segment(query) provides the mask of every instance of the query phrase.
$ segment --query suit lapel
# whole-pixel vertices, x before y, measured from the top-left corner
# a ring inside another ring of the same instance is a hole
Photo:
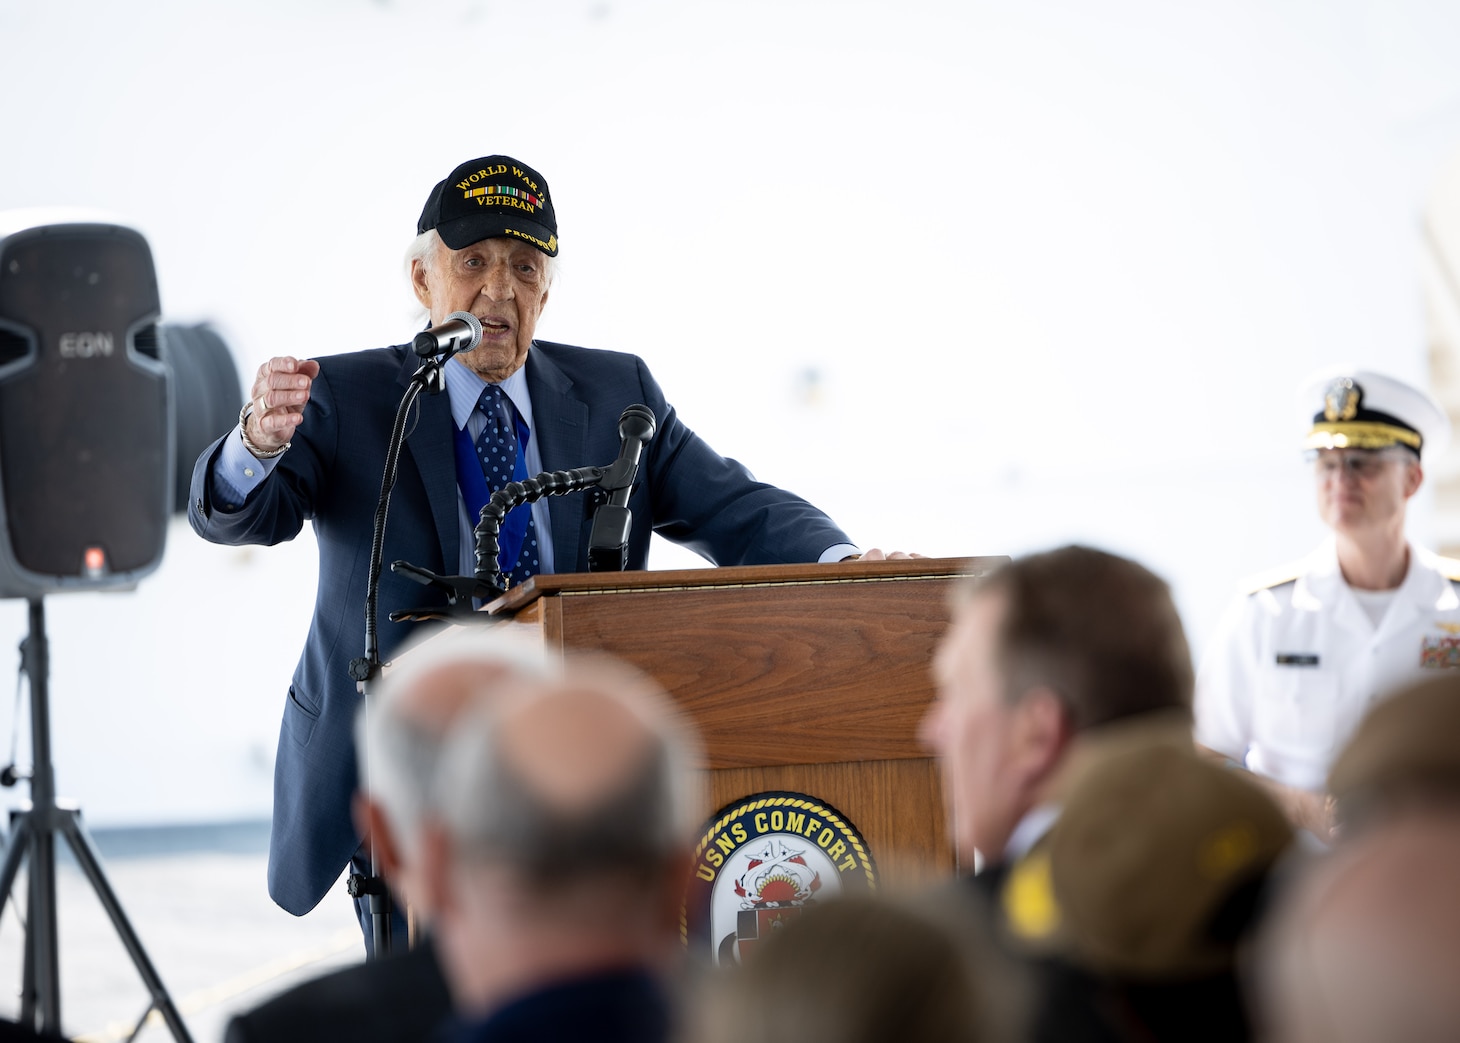
[[[584,458],[587,448],[589,407],[573,391],[573,381],[536,346],[529,353],[526,365],[527,381],[532,404],[534,430],[544,470],[551,471],[588,466],[595,463]],[[555,571],[562,573],[578,571],[583,512],[578,493],[568,497],[549,497]]]
[[[459,504],[455,470],[455,454],[449,396],[443,391],[438,394],[423,392],[417,399],[421,417],[406,436],[406,448],[422,477],[443,557],[442,567],[447,574],[455,574],[460,558]],[[404,390],[421,361],[408,352],[399,381]]]

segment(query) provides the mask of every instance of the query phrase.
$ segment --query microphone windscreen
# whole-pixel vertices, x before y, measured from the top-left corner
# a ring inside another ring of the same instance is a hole
[[[456,350],[458,354],[475,349],[480,343],[483,333],[481,322],[477,317],[469,312],[459,311],[450,314],[447,318],[446,323],[458,321],[466,325],[469,332],[465,341],[457,345]]]
[[[621,415],[619,426],[620,438],[634,438],[641,442],[645,443],[651,439],[656,429],[656,419],[652,411],[648,407],[641,404],[627,406]]]

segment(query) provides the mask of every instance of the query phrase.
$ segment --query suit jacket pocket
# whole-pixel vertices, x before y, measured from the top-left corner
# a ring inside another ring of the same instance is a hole
[[[319,718],[318,711],[311,708],[299,697],[292,684],[289,689],[283,725],[285,732],[300,746],[307,746]]]

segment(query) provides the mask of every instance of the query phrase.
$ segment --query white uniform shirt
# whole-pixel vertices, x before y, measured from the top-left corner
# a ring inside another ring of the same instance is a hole
[[[1341,575],[1334,542],[1330,540],[1276,581],[1245,596],[1227,614],[1198,674],[1195,709],[1197,741],[1242,763],[1255,772],[1294,786],[1322,792],[1331,760],[1344,745],[1371,704],[1398,688],[1423,677],[1429,669],[1460,665],[1460,563],[1410,545],[1410,568],[1377,628]]]

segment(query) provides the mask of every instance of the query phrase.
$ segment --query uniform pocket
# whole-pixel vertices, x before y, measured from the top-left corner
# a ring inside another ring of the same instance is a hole
[[[283,728],[299,746],[307,746],[320,716],[317,711],[307,706],[299,697],[292,685],[288,692],[283,724]]]

